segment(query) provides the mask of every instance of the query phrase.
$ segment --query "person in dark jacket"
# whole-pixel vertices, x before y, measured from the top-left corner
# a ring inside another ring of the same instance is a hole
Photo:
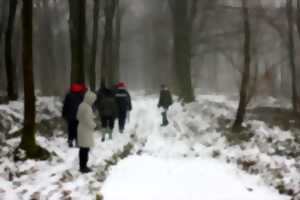
[[[114,126],[115,119],[117,118],[118,114],[118,109],[116,100],[114,94],[112,90],[108,89],[104,86],[102,86],[102,88],[97,92],[97,96],[96,107],[98,110],[101,121],[102,127],[104,132],[102,137],[102,141],[105,141],[105,136],[107,132],[109,134],[109,138],[112,139],[112,133]]]
[[[160,94],[158,105],[159,108],[163,108],[162,117],[162,126],[167,126],[169,122],[168,123],[167,114],[168,108],[172,105],[173,101],[171,93],[166,85],[162,84],[164,85],[161,85],[161,89]]]
[[[77,133],[78,121],[76,117],[78,108],[81,103],[82,103],[86,89],[86,88],[83,84],[73,83],[71,86],[70,90],[66,96],[64,100],[63,105],[62,115],[65,120],[66,120],[68,127],[68,143],[69,147],[73,147],[73,142],[77,143]]]
[[[123,133],[127,116],[132,109],[131,99],[130,95],[126,89],[126,85],[124,82],[120,82],[116,84],[116,86],[115,95],[118,109],[118,113],[119,129],[120,133]]]

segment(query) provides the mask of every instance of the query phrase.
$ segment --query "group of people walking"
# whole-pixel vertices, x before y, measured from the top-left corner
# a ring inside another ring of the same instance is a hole
[[[107,88],[104,83],[100,85],[102,86],[97,93],[87,90],[84,84],[72,83],[70,90],[64,99],[62,115],[66,121],[68,126],[68,143],[69,147],[75,146],[79,147],[79,157],[80,171],[83,173],[87,173],[91,171],[87,166],[89,150],[94,146],[94,131],[96,127],[95,118],[96,120],[95,110],[98,110],[103,131],[102,140],[103,142],[108,133],[110,139],[112,139],[112,132],[114,128],[115,120],[118,119],[120,133],[123,133],[127,117],[132,108],[131,98],[126,88],[126,84],[123,82],[119,82],[112,88]]]
[[[97,100],[95,106],[98,111],[100,117],[103,130],[104,133],[102,137],[102,141],[105,141],[106,134],[108,134],[110,139],[112,139],[112,132],[114,128],[114,123],[116,119],[118,119],[119,125],[119,129],[120,133],[123,133],[125,126],[126,121],[132,108],[131,98],[130,95],[126,89],[126,85],[123,81],[116,84],[114,89],[109,89],[102,84],[100,89],[97,93]]]
[[[94,131],[96,127],[95,119],[96,119],[95,111],[97,110],[100,117],[102,129],[102,141],[106,141],[106,137],[108,134],[109,139],[112,139],[112,133],[116,119],[118,119],[119,131],[122,135],[124,131],[126,120],[129,119],[129,113],[132,109],[131,97],[127,90],[126,84],[124,82],[120,82],[111,88],[106,87],[104,83],[101,84],[101,88],[95,93],[87,89],[84,84],[72,83],[70,90],[64,99],[62,115],[68,125],[68,144],[70,148],[74,146],[79,147],[79,162],[80,172],[87,173],[91,171],[87,166],[90,148],[91,148],[95,145],[94,136]],[[166,86],[162,85],[158,107],[163,107],[162,118],[162,126],[166,126],[168,124],[167,115],[167,111],[172,102],[172,97],[170,92]]]

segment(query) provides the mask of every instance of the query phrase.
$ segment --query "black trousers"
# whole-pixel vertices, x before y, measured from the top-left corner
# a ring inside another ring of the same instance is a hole
[[[89,158],[89,154],[90,148],[84,148],[80,147],[79,152],[79,160],[80,170],[88,168],[87,167],[88,160]]]
[[[119,129],[122,133],[125,127],[127,111],[119,111],[118,119],[119,125]]]
[[[74,140],[77,141],[77,135],[78,121],[76,120],[68,120],[68,141],[72,143]]]
[[[169,123],[167,116],[167,109],[165,109],[162,113],[162,126],[167,126]]]
[[[103,128],[111,128],[109,129],[113,130],[114,126],[115,117],[107,116],[101,116],[102,129]]]

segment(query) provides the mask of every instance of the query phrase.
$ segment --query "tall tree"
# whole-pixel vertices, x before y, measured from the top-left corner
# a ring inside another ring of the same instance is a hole
[[[292,89],[292,100],[293,110],[294,112],[298,112],[299,111],[298,104],[297,81],[297,73],[295,59],[295,54],[294,35],[294,16],[293,1],[291,0],[287,0],[286,3],[286,13],[288,25],[288,46],[289,64],[291,73]]]
[[[33,21],[32,23],[33,15],[33,4],[32,0],[23,0],[22,18],[23,38],[23,46],[22,53],[23,69],[24,91],[24,126],[22,132],[22,136],[20,146],[20,148],[26,152],[26,158],[37,159],[46,159],[49,157],[49,153],[44,149],[37,145],[35,138],[35,118],[36,114],[35,103],[34,84],[33,65]]]
[[[297,0],[297,28],[299,37],[300,39],[300,0]]]
[[[6,14],[6,9],[7,1],[6,0],[0,1],[0,9],[1,7],[0,14],[0,70],[1,74],[5,74],[3,72],[6,70],[2,69],[3,65],[3,59],[2,61],[3,56],[2,52],[3,53],[2,49],[3,51],[2,45],[4,32],[5,28]]]
[[[84,83],[85,81],[85,73],[84,66],[85,60],[84,55],[85,49],[86,27],[86,0],[69,0],[70,20],[70,27],[71,49],[71,81],[73,82]]]
[[[113,61],[114,59],[113,70],[113,79],[114,81],[118,81],[120,78],[120,55],[121,37],[122,21],[122,17],[123,11],[120,6],[120,2],[121,1],[117,0],[116,5],[116,13],[114,29],[114,43],[113,48],[114,52],[114,56]]]
[[[95,91],[96,87],[96,58],[98,43],[98,35],[99,19],[100,7],[101,3],[100,0],[94,0],[93,20],[93,24],[92,45],[91,51],[90,68],[90,72],[89,76],[90,82],[90,86],[92,91]]]
[[[5,54],[7,81],[7,96],[9,100],[15,100],[18,98],[18,94],[17,90],[16,66],[13,61],[12,54],[12,41],[14,30],[15,20],[18,1],[19,0],[10,0],[9,3],[9,13],[7,26],[5,36]]]
[[[242,0],[243,23],[244,29],[244,70],[243,70],[241,86],[240,91],[240,95],[239,106],[237,112],[236,119],[232,127],[234,131],[237,131],[241,129],[244,118],[246,113],[246,109],[248,101],[247,102],[248,97],[248,93],[250,78],[251,53],[251,33],[250,24],[249,9],[248,0]]]
[[[3,33],[5,29],[6,11],[6,8],[7,2],[8,1],[4,0],[0,2],[0,8],[1,6],[0,15],[0,47],[1,47],[3,39],[3,34],[5,33]],[[1,64],[1,60],[0,58],[0,62]],[[1,59],[1,55],[0,57]]]
[[[191,39],[192,19],[189,11],[190,11],[189,1],[175,0],[169,0],[171,8],[173,23],[173,38],[174,42],[173,51],[174,67],[176,78],[178,93],[179,97],[185,102],[190,102],[194,101],[194,93],[192,85],[191,74]]]
[[[103,42],[102,54],[101,73],[101,79],[109,86],[113,85],[116,80],[114,80],[114,70],[113,65],[114,67],[114,60],[113,62],[114,56],[114,39],[113,35],[114,31],[113,20],[114,22],[115,13],[118,2],[118,0],[106,0],[104,1],[105,5],[104,7],[105,17],[105,26]]]

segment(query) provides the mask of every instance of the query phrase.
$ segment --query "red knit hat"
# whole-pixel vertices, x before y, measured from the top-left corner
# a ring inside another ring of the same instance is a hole
[[[126,83],[122,82],[118,82],[116,85],[116,87],[119,89],[128,87],[126,85]]]
[[[85,92],[87,89],[85,85],[83,84],[76,83],[72,83],[71,86],[71,92],[77,93],[81,92]]]

